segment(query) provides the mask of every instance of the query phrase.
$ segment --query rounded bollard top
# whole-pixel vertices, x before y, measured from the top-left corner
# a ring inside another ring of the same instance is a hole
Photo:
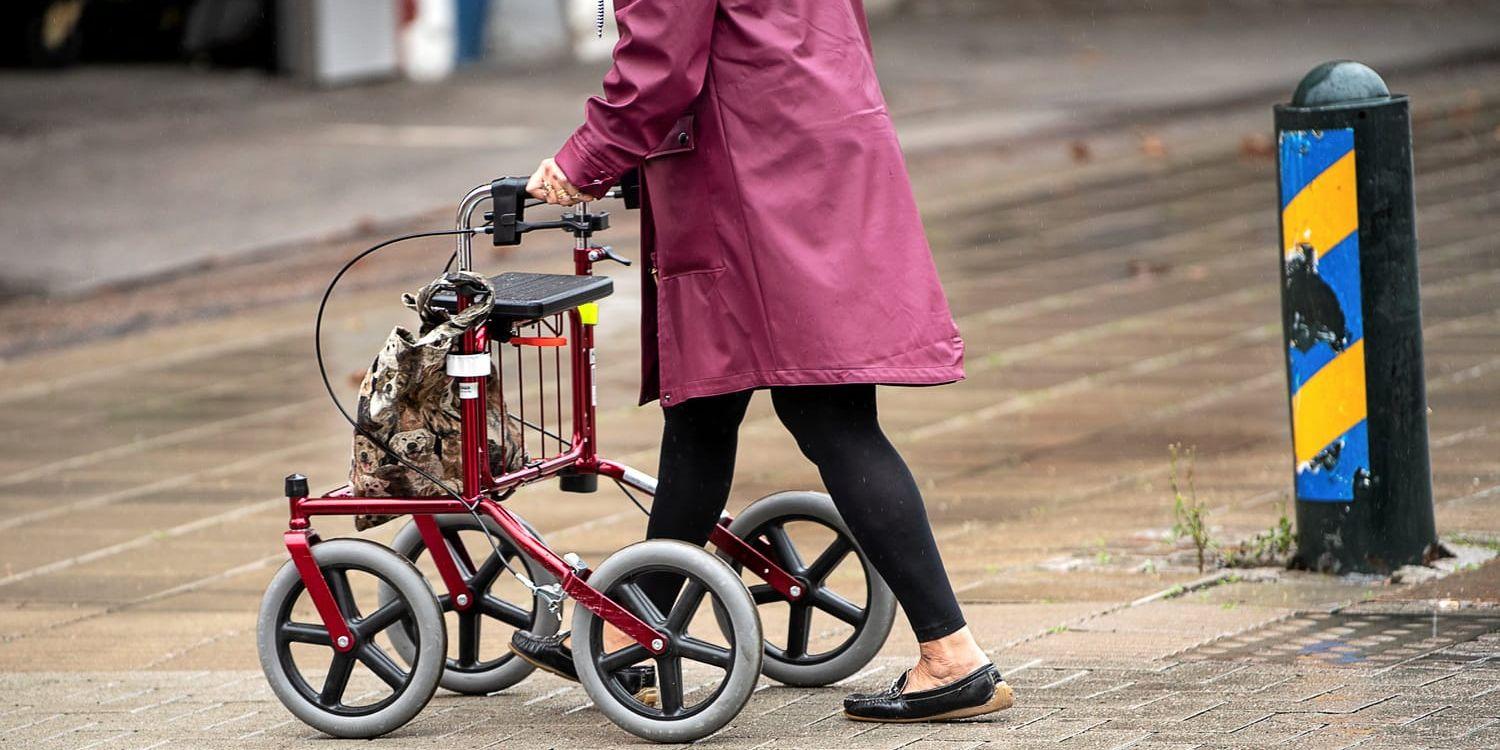
[[[1341,104],[1374,99],[1389,98],[1392,94],[1380,75],[1364,64],[1349,60],[1337,60],[1321,64],[1306,74],[1297,87],[1292,97],[1291,105],[1295,107],[1315,107]]]

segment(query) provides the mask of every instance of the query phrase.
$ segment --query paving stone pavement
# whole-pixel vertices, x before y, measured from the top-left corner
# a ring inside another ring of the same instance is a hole
[[[1345,748],[1493,748],[1500,742],[1500,662],[1494,661],[1497,634],[1485,648],[1485,656],[1448,661],[1366,667],[1195,659],[1089,659],[1061,655],[999,661],[1018,697],[1017,707],[985,719],[930,725],[872,725],[847,722],[839,714],[839,699],[846,690],[882,685],[906,666],[899,657],[882,657],[842,685],[820,689],[791,688],[763,682],[740,717],[705,743],[746,748],[1100,748],[1258,748],[1278,746],[1334,750]],[[289,747],[320,737],[278,710],[259,671],[44,673],[0,675],[0,743],[27,748]],[[468,697],[440,693],[418,719],[381,742],[386,747],[618,748],[641,745],[594,711],[578,686],[544,674],[493,697]],[[322,739],[309,747],[342,743]]]
[[[1166,444],[1198,445],[1198,485],[1218,540],[1246,539],[1275,523],[1288,485],[1285,389],[1276,283],[1273,164],[1265,153],[1266,108],[1259,103],[1189,116],[1159,116],[1081,137],[1036,141],[1025,148],[937,148],[911,161],[937,258],[969,347],[969,380],[952,388],[885,391],[881,418],[920,478],[946,562],[974,631],[1018,690],[1018,706],[989,720],[927,726],[864,726],[837,716],[841,695],[891,681],[910,659],[914,640],[900,618],[883,654],[847,684],[810,691],[763,683],[742,716],[707,744],[743,748],[1250,748],[1483,748],[1500,746],[1500,649],[1492,627],[1467,619],[1500,603],[1494,564],[1423,586],[1256,570],[1201,586],[1188,549],[1172,540]],[[0,342],[20,341],[0,389],[0,673],[0,748],[321,747],[336,745],[292,719],[271,696],[256,665],[253,613],[270,574],[285,560],[280,476],[296,469],[326,488],[347,470],[348,430],[328,409],[309,358],[308,323],[322,280],[354,251],[406,224],[310,244],[306,251],[90,298],[94,305],[52,325],[89,345],[57,347],[55,338],[27,338],[47,309],[5,307]],[[1415,96],[1425,326],[1438,523],[1451,542],[1481,549],[1500,539],[1500,211],[1500,64],[1478,60],[1460,71],[1394,73],[1392,82]],[[444,693],[382,747],[622,747],[635,745],[564,681],[540,674],[497,696],[473,698]],[[609,453],[650,468],[660,416],[633,404],[639,284],[621,273],[601,326],[601,430]],[[336,383],[357,372],[400,314],[394,296],[431,276],[447,245],[378,259],[335,305],[328,344]],[[540,485],[509,502],[555,545],[595,561],[641,536],[640,514],[615,495],[566,495]],[[734,505],[782,488],[817,486],[762,398],[744,427]],[[485,260],[512,270],[562,270],[559,254],[533,247]],[[1393,634],[1322,617],[1353,612],[1431,617],[1430,633],[1408,616]],[[617,213],[616,249],[633,256],[633,217]],[[396,529],[385,526],[362,536],[387,542]],[[319,520],[330,537],[350,529]]]

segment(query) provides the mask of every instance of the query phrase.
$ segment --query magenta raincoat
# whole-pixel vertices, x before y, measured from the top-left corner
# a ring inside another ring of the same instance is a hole
[[[896,135],[878,84],[861,0],[615,0],[620,37],[602,97],[588,100],[585,121],[555,157],[573,184],[598,196],[627,171],[641,166],[643,194],[643,244],[648,257],[644,278],[642,404],[658,397],[666,407],[697,397],[768,386],[864,383],[923,385],[962,379],[963,344],[949,310],[918,215]]]

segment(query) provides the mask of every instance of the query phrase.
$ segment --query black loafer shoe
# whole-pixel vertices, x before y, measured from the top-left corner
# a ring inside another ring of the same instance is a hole
[[[572,681],[579,681],[570,647],[564,644],[569,635],[568,631],[549,636],[539,636],[526,631],[518,630],[513,634],[509,649],[524,660],[545,671]],[[654,667],[647,665],[624,667],[613,674],[625,690],[647,704],[654,705],[656,680]]]
[[[885,692],[851,695],[844,700],[845,716],[853,720],[898,723],[943,721],[974,717],[1008,708],[1014,703],[1013,693],[993,664],[987,664],[955,682],[929,690],[902,694],[908,675],[904,672]]]
[[[513,635],[510,642],[510,649],[524,660],[543,670],[572,681],[579,681],[570,648],[563,642],[570,636],[567,631],[548,636],[539,636],[525,630],[517,630]]]

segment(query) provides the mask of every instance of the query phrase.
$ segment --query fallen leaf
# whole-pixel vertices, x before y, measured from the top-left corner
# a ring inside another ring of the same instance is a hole
[[[1072,158],[1075,163],[1084,163],[1090,161],[1092,157],[1091,149],[1088,143],[1082,140],[1075,140],[1070,143],[1069,149]]]
[[[1268,134],[1260,133],[1254,133],[1243,136],[1240,145],[1240,153],[1242,157],[1253,159],[1264,159],[1273,157],[1275,153],[1274,143]]]
[[[1142,137],[1141,142],[1141,150],[1144,155],[1151,158],[1161,158],[1165,157],[1167,153],[1167,149],[1163,140],[1158,136],[1149,134]]]

